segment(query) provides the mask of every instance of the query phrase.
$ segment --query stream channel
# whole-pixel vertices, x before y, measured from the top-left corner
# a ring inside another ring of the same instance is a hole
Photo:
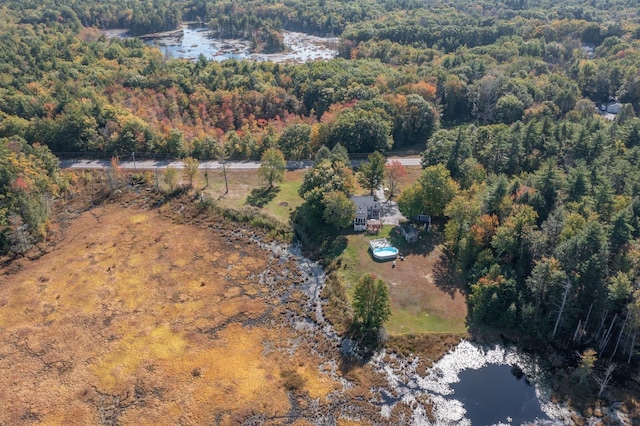
[[[412,417],[404,424],[421,425],[561,425],[570,424],[572,412],[560,405],[550,402],[550,391],[538,362],[515,349],[501,346],[487,347],[463,340],[452,350],[425,372],[419,369],[420,360],[416,358],[406,358],[380,352],[370,361],[376,371],[386,379],[387,385],[373,390],[370,402],[379,407],[381,418],[391,420],[391,414],[396,404],[403,403],[412,408]],[[320,293],[324,285],[325,275],[320,265],[304,257],[296,245],[287,249],[288,254],[296,257],[299,269],[305,278],[305,283],[300,289],[309,296],[308,309],[314,312],[315,321],[300,324],[299,327],[315,329],[326,337],[344,348],[345,344],[324,318]],[[273,251],[283,250],[275,246],[270,246]]]

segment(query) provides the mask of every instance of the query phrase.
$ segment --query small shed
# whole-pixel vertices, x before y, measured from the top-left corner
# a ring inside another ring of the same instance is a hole
[[[622,108],[623,105],[619,102],[614,102],[614,103],[607,105],[606,110],[607,113],[614,114],[618,114]]]
[[[419,214],[413,218],[413,221],[422,226],[428,231],[430,228],[431,223],[431,219],[430,215]]]
[[[401,227],[401,231],[406,241],[412,243],[417,241],[418,237],[418,231],[414,226],[410,225],[405,225]]]

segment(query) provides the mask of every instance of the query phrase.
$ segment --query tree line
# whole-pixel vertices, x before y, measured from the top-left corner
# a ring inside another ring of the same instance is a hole
[[[454,261],[453,268],[468,292],[470,324],[490,326],[533,347],[550,344],[565,350],[594,350],[597,358],[630,362],[637,353],[637,337],[640,326],[640,264],[637,257],[640,240],[640,183],[639,144],[634,135],[640,119],[623,112],[611,123],[594,114],[573,121],[532,120],[525,124],[460,127],[454,130],[441,130],[432,135],[423,154],[423,173],[415,183],[402,191],[398,200],[401,211],[408,217],[425,214],[446,218],[445,232],[447,252]],[[506,133],[496,137],[495,131]]]

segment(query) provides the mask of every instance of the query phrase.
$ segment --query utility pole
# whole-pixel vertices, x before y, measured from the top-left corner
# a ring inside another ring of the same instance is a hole
[[[222,166],[223,164],[223,171],[225,182],[225,192],[223,195],[223,196],[227,194],[228,192],[228,184],[226,172],[226,166],[225,168],[226,162],[227,161],[223,161]]]
[[[222,144],[218,155],[217,156],[218,160],[222,165],[223,172],[225,183],[225,192],[217,199],[220,199],[224,197],[229,192],[228,189],[228,183],[226,171],[226,162],[228,157],[227,154],[224,144]]]
[[[137,171],[136,165],[135,152],[132,152],[132,156],[134,165],[134,171]]]

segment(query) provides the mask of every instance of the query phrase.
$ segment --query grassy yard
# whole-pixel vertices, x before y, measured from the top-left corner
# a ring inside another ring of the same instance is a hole
[[[265,210],[275,217],[285,223],[288,223],[291,213],[303,202],[302,198],[297,194],[304,175],[304,170],[296,170],[294,171],[287,171],[285,174],[285,180],[279,185],[279,189],[274,198],[265,206]]]
[[[451,287],[441,266],[441,254],[442,230],[435,225],[429,233],[421,232],[422,239],[413,244],[405,243],[397,228],[386,225],[378,235],[352,234],[348,236],[348,245],[342,256],[342,267],[340,275],[347,288],[348,295],[352,298],[354,285],[363,273],[372,273],[381,278],[388,284],[392,310],[392,316],[385,326],[390,334],[455,333],[465,332],[466,304],[463,294]],[[369,249],[370,239],[387,237],[400,251],[405,257],[403,261],[397,261],[397,267],[392,269],[392,261],[380,262],[373,258]]]
[[[257,174],[257,170],[226,170],[228,192],[226,192],[225,179],[221,169],[207,171],[209,183],[207,187],[204,175],[201,171],[194,186],[201,188],[220,203],[222,207],[241,209],[246,206],[253,206],[261,209],[266,213],[284,223],[288,223],[291,212],[303,202],[297,192],[304,174],[304,170],[289,171],[285,172],[285,180],[272,190],[268,190]]]

